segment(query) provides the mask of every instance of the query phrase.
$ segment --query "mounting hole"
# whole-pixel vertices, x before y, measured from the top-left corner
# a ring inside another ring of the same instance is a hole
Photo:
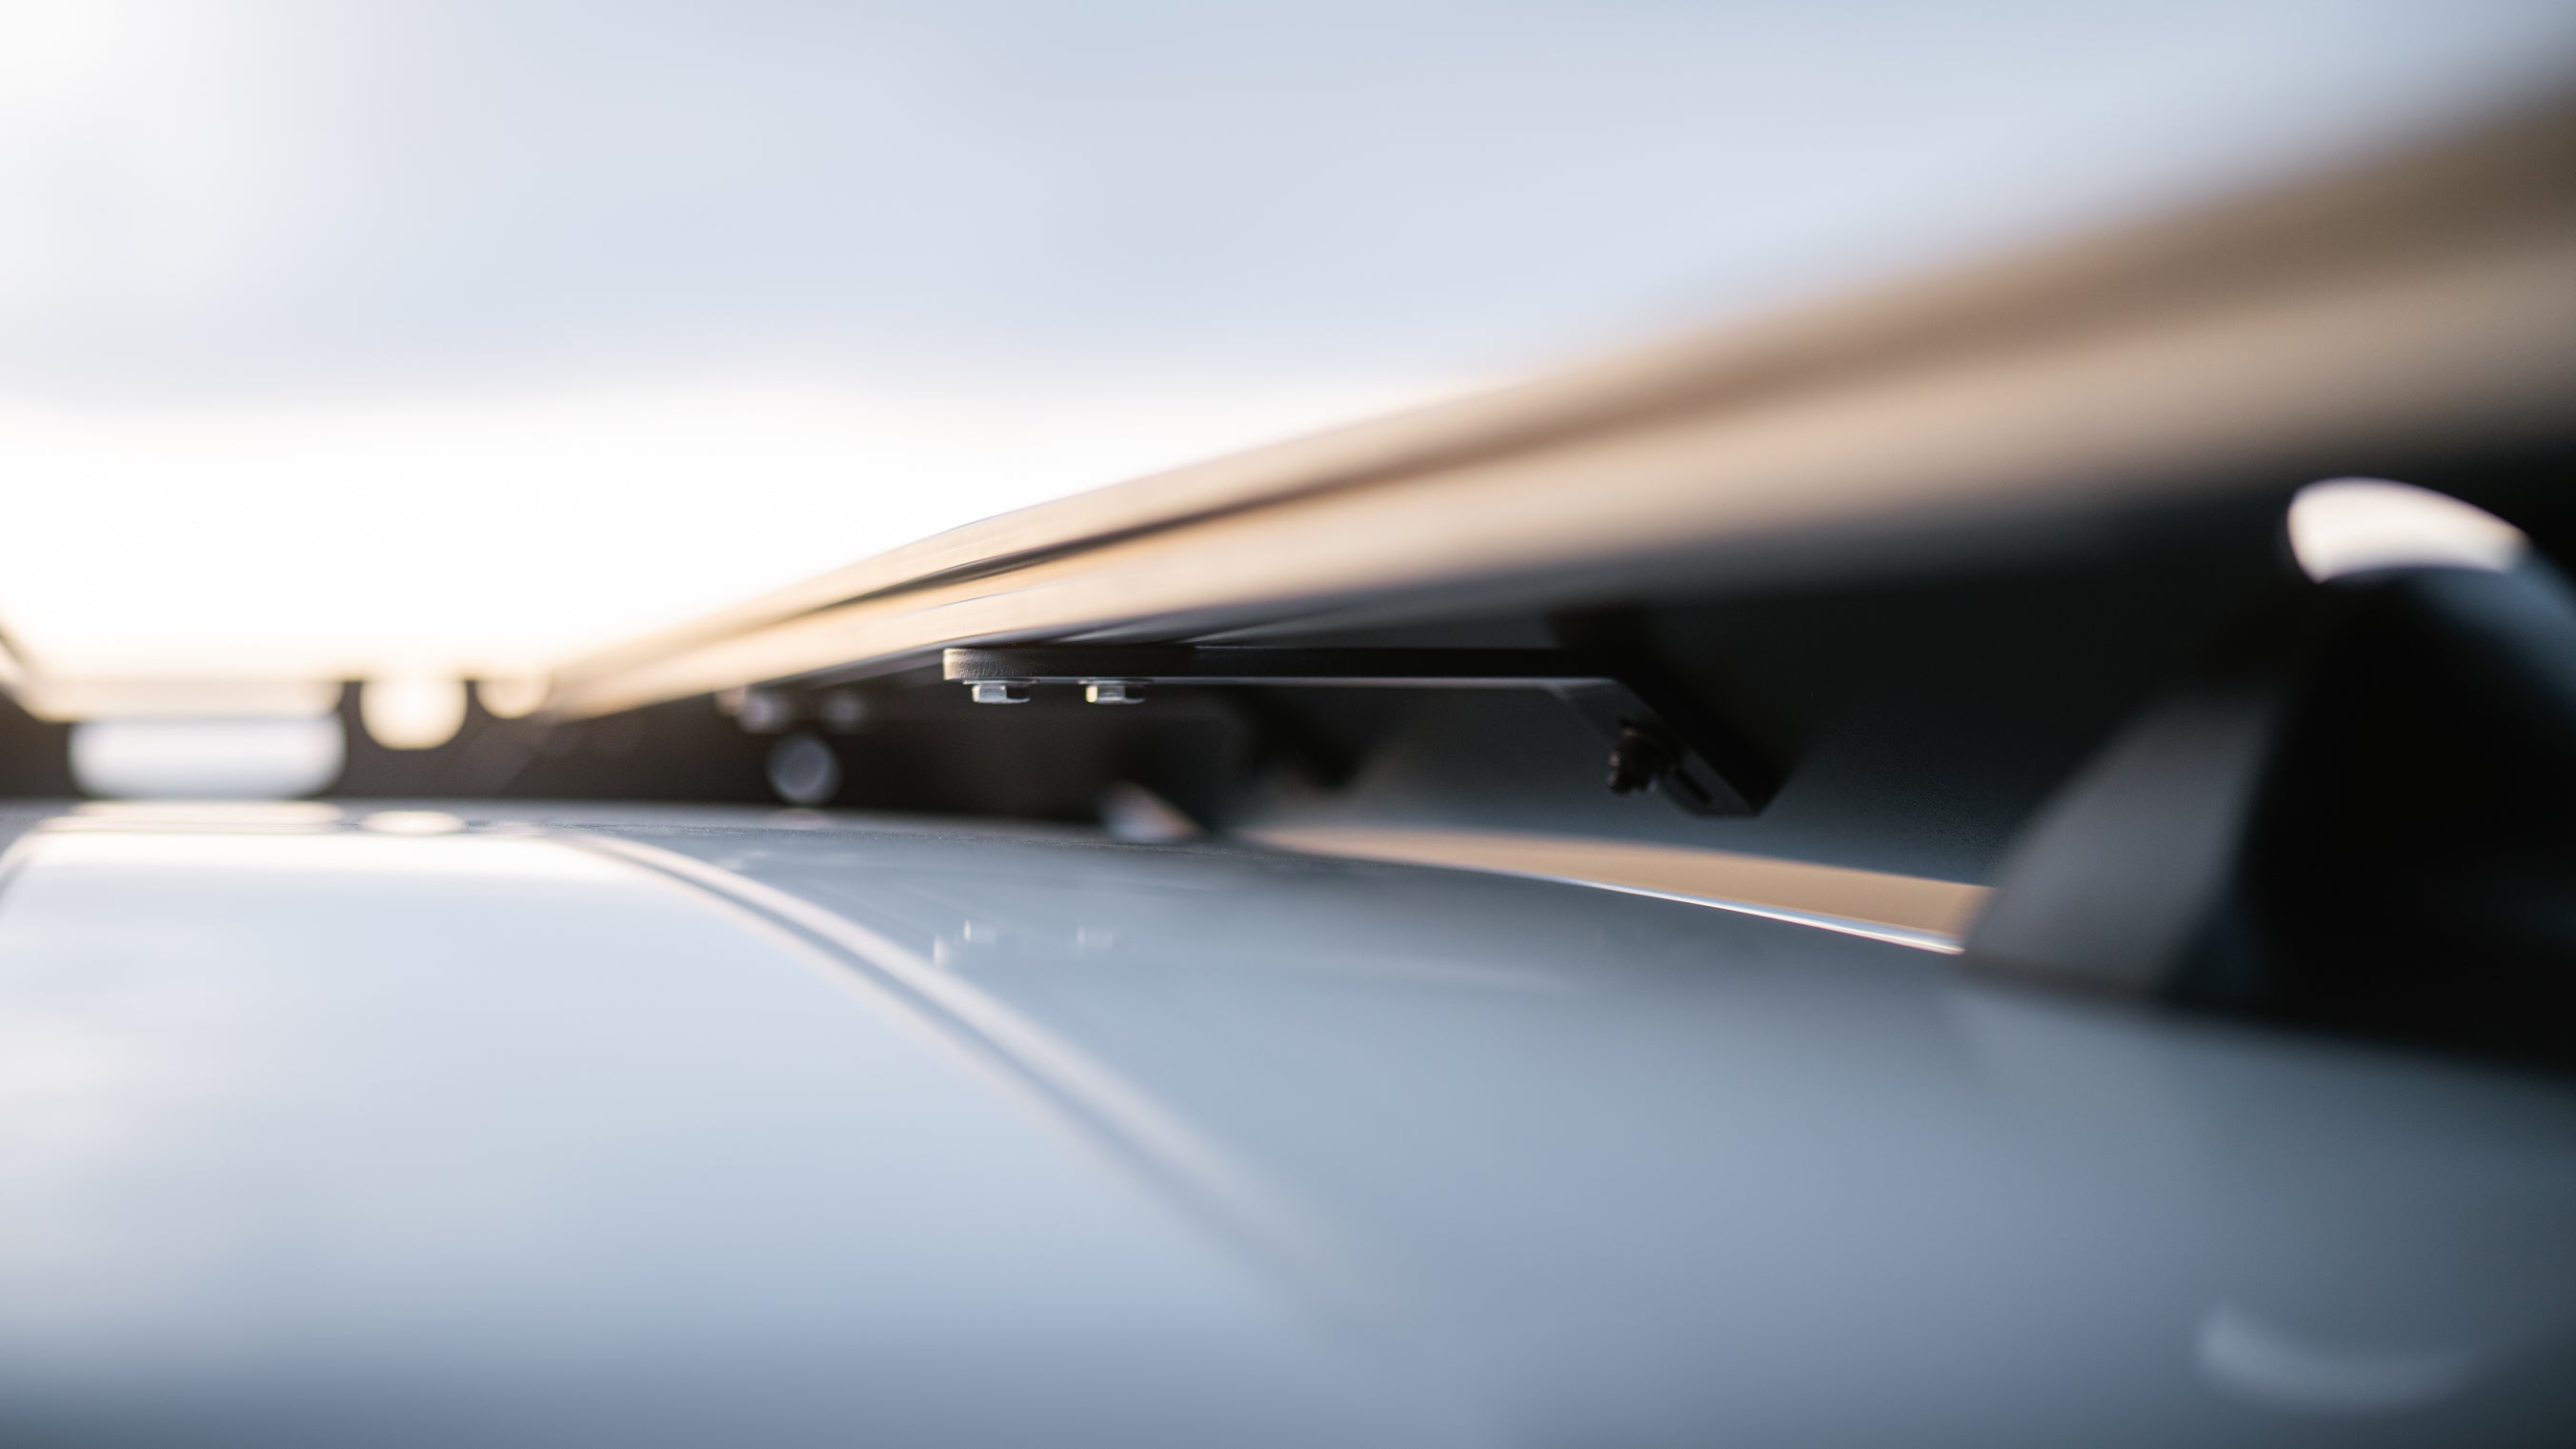
[[[810,807],[827,803],[838,791],[842,782],[841,765],[831,748],[811,733],[799,732],[780,738],[767,754],[767,778],[775,794],[791,805]]]

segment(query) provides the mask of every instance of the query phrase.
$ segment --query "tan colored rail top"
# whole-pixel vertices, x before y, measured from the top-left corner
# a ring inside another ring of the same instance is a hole
[[[1706,588],[1789,569],[1828,570],[1893,540],[2232,487],[2294,469],[2563,429],[2576,361],[2576,107],[2558,105],[2361,167],[2176,216],[1700,336],[1532,384],[1181,469],[1016,512],[925,540],[560,670],[544,708],[557,717],[595,715],[766,680],[891,667],[950,644],[1204,637],[1331,619],[1406,617],[1488,596],[1551,607],[1647,586]]]

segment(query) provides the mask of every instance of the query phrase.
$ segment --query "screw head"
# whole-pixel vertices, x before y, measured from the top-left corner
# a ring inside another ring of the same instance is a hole
[[[1672,759],[1660,740],[1631,725],[1623,725],[1610,755],[1607,784],[1615,794],[1625,795],[1648,789],[1669,767]]]

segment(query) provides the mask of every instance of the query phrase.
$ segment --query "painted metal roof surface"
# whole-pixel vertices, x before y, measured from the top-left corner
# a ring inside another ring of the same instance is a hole
[[[22,824],[0,899],[0,1418],[14,1442],[1786,1443],[2267,1443],[2341,1423],[2380,1442],[2477,1443],[2565,1419],[2576,1292],[2576,1090],[2554,1079],[2026,995],[1961,980],[1941,956],[1790,923],[1547,881],[1269,852],[805,814],[620,807],[497,814],[95,808]]]

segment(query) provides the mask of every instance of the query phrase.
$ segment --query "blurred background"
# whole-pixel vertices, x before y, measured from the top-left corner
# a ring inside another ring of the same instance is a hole
[[[69,688],[137,681],[230,682],[218,713],[314,713],[326,680],[380,678],[385,732],[436,735],[453,677],[533,680],[555,661],[992,512],[1554,366],[1577,354],[2231,189],[2508,102],[2576,61],[2576,8],[2558,0],[2168,0],[2160,5],[1388,0],[1248,4],[578,0],[0,0],[0,616],[21,659]]]

